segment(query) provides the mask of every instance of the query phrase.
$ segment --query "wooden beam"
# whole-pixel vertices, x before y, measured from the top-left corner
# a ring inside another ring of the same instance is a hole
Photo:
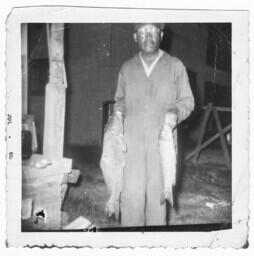
[[[200,135],[199,135],[197,144],[196,148],[199,148],[201,145],[204,138],[207,125],[210,115],[212,108],[212,103],[209,103],[206,109],[204,119],[200,129]],[[200,151],[197,151],[194,159],[194,162],[197,163],[198,161]]]
[[[48,159],[53,160],[61,159],[63,156],[64,134],[65,120],[65,108],[66,88],[67,86],[66,81],[66,77],[64,63],[64,23],[54,23],[52,24],[47,24],[47,35],[49,55],[49,82],[46,87],[45,101],[44,122],[44,132],[43,149],[43,153]]]
[[[217,111],[222,112],[231,112],[232,111],[231,108],[226,107],[222,107],[214,106],[212,107],[215,108]],[[209,104],[207,106],[203,106],[202,109],[206,110],[207,109]]]
[[[220,138],[221,143],[223,151],[226,164],[228,168],[231,168],[231,161],[228,148],[225,137],[224,136],[223,130],[222,127],[217,110],[214,107],[213,109],[213,113],[217,127]]]
[[[190,158],[194,157],[197,152],[199,152],[205,148],[210,144],[220,137],[219,133],[216,133],[216,134],[206,141],[199,147],[197,149],[197,147],[191,152],[186,156],[185,160],[189,160]],[[229,124],[229,125],[222,129],[223,134],[224,133],[228,132],[231,128],[231,124]]]

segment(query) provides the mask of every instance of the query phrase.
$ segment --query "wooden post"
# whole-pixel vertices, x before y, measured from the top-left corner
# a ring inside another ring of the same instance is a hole
[[[217,127],[220,138],[221,143],[223,150],[224,156],[226,163],[227,166],[230,170],[231,166],[231,162],[229,152],[226,141],[224,135],[222,127],[218,114],[217,110],[214,107],[213,109],[213,113]]]
[[[60,23],[56,23],[54,24],[48,24],[47,27],[48,49],[49,53],[49,82],[46,86],[45,109],[44,132],[43,150],[43,154],[49,159],[59,159],[63,157],[64,134],[65,118],[65,97],[67,84],[66,83],[66,79],[64,61],[64,24]]]
[[[209,103],[205,112],[205,114],[203,122],[201,126],[200,133],[197,144],[196,148],[199,148],[201,145],[204,138],[207,125],[209,119],[213,104],[211,103]],[[194,157],[194,163],[197,164],[200,153],[200,151],[196,151],[196,153]]]
[[[220,138],[226,164],[229,169],[231,168],[231,159],[226,141],[224,134],[231,129],[231,124],[223,128],[222,127],[221,123],[219,118],[218,111],[227,112],[231,112],[230,108],[222,107],[214,107],[212,103],[210,103],[206,106],[202,108],[207,112],[205,112],[205,116],[200,130],[200,136],[199,136],[197,145],[193,151],[188,154],[185,158],[185,160],[189,160],[190,158],[194,157],[194,161],[197,165],[199,154],[200,156],[200,152],[214,141],[219,138]],[[203,143],[202,143],[205,133],[207,126],[207,125],[211,112],[213,113],[213,117],[214,117],[218,132],[213,136]]]

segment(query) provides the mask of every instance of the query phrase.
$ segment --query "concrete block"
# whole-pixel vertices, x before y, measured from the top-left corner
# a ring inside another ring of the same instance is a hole
[[[28,179],[35,178],[43,180],[45,176],[61,174],[67,173],[71,172],[72,168],[72,159],[66,158],[62,158],[57,160],[53,160],[51,165],[48,165],[44,168],[36,168],[33,164],[46,158],[45,156],[37,154],[33,154],[29,161],[25,162],[24,163],[22,167],[22,182]]]
[[[80,175],[80,170],[74,169],[69,173],[64,175],[63,182],[64,183],[70,183],[74,184],[77,183],[78,179]]]

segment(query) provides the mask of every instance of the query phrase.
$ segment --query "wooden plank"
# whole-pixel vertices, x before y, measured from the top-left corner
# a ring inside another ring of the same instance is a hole
[[[222,112],[231,112],[232,111],[231,108],[225,107],[212,106],[215,108],[216,108],[217,111]],[[208,107],[209,106],[203,106],[202,109],[206,110]]]
[[[227,167],[230,168],[231,168],[231,161],[228,148],[225,137],[224,136],[223,130],[222,127],[217,110],[215,109],[213,109],[213,113],[217,127],[220,138],[221,143],[223,150],[224,156],[226,163]]]
[[[51,24],[47,24],[47,35],[49,55],[49,81],[46,87],[44,119],[44,131],[43,150],[43,154],[49,158],[50,160],[55,159],[61,159],[63,156],[64,134],[65,120],[66,88],[67,87],[65,75],[64,56],[64,23],[53,23]]]
[[[199,148],[201,145],[204,138],[207,125],[210,115],[212,108],[212,103],[209,103],[206,110],[203,122],[201,126],[200,133],[197,144],[196,148]],[[194,158],[194,162],[196,163],[198,162],[199,154],[200,151],[196,151],[195,157]]]
[[[219,133],[216,133],[216,134],[206,141],[199,147],[197,149],[197,147],[191,152],[186,156],[185,160],[188,160],[193,157],[198,153],[196,152],[199,152],[205,148],[213,142],[220,137]],[[231,128],[232,125],[231,124],[222,129],[223,134],[224,133],[228,132]]]

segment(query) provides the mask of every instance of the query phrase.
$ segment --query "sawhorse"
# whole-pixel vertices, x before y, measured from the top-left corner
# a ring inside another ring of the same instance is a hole
[[[201,125],[200,132],[198,139],[197,145],[194,150],[187,155],[185,159],[186,160],[188,160],[194,157],[194,162],[197,166],[198,162],[198,161],[201,151],[212,143],[217,139],[220,138],[220,140],[222,147],[225,161],[226,165],[230,170],[231,168],[231,159],[227,143],[225,137],[225,133],[226,133],[231,130],[232,126],[231,124],[227,125],[226,127],[222,128],[221,122],[218,113],[219,111],[224,112],[231,112],[231,108],[213,106],[213,103],[210,103],[206,106],[202,108],[206,111],[205,112],[204,119]],[[218,132],[210,138],[204,142],[203,141],[205,134],[208,122],[211,115],[212,114],[213,115],[217,128]]]

